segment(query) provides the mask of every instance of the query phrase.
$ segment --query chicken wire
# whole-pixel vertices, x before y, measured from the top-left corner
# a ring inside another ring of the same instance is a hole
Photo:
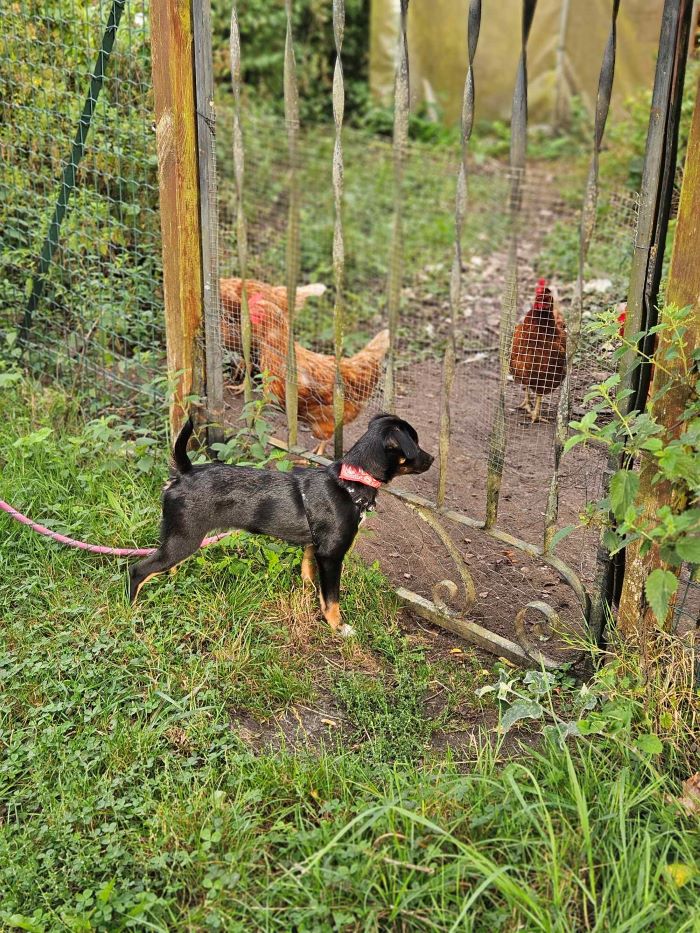
[[[469,616],[496,631],[512,635],[514,612],[533,600],[546,601],[574,628],[581,625],[579,601],[550,564],[488,536],[475,525],[484,521],[491,432],[498,394],[501,302],[508,283],[508,207],[510,172],[500,162],[469,163],[469,207],[464,226],[461,297],[455,323],[456,365],[451,397],[451,439],[445,505],[473,519],[473,527],[446,521],[452,549],[407,505],[382,493],[378,513],[361,533],[356,550],[367,559],[377,559],[395,586],[403,586],[429,598],[437,581],[461,578],[453,563],[456,553],[473,577],[478,599]],[[416,426],[423,447],[438,453],[443,355],[450,328],[449,289],[455,182],[459,163],[454,152],[413,144],[406,151],[403,210],[403,268],[396,362],[396,412]],[[344,129],[345,347],[348,356],[359,351],[387,326],[386,284],[391,260],[392,143],[378,140],[368,144],[365,135]],[[582,180],[576,184],[557,175],[556,166],[530,167],[523,178],[517,276],[519,321],[532,306],[537,280],[546,277],[566,318],[573,302],[576,276],[570,253],[577,256]],[[330,184],[333,132],[317,128],[300,136],[296,169],[300,179],[301,253],[299,286],[326,290],[298,302],[294,325],[298,345],[333,358],[333,192]],[[278,289],[284,301],[288,158],[284,121],[268,118],[245,121],[245,211],[248,222],[247,276]],[[533,423],[517,409],[524,390],[509,379],[506,409],[506,448],[498,527],[535,547],[541,546],[552,469],[558,385],[543,400],[544,423]],[[582,302],[584,322],[624,297],[638,209],[636,193],[602,185]],[[592,447],[578,447],[561,461],[559,526],[576,523],[588,504],[600,496],[606,452]],[[222,281],[237,274],[235,186],[231,168],[231,111],[221,102],[218,112],[219,269]],[[588,387],[613,373],[612,346],[601,346],[585,329],[572,370],[572,416],[581,416]],[[226,412],[230,424],[240,417],[241,350],[223,288],[222,292]],[[557,553],[590,586],[594,580],[598,529],[580,529],[559,545]],[[367,401],[354,421],[345,425],[345,450],[363,432],[370,416],[383,408],[382,378],[364,384]],[[435,466],[428,474],[399,481],[397,487],[435,502],[439,475]],[[309,432],[300,404],[300,445],[310,451],[319,440]],[[282,404],[267,412],[279,437],[287,436]],[[265,330],[256,334],[253,323],[253,354],[257,362]],[[284,376],[284,352],[278,344],[274,358]],[[300,395],[315,389],[298,378]],[[259,284],[249,286],[248,296],[259,294]]]
[[[3,233],[0,254],[0,328],[4,353],[14,341],[32,292],[39,298],[25,334],[26,360],[42,379],[66,385],[101,407],[127,412],[165,398],[165,369],[156,145],[152,113],[148,0],[87,1],[61,0],[47,5],[33,0],[18,0],[4,7],[0,46],[0,223]],[[82,134],[86,147],[72,186],[62,186],[62,175],[76,165],[74,144],[86,99],[94,111],[86,136],[87,122],[83,113]],[[111,55],[98,57],[111,16],[118,19]],[[67,201],[67,211],[59,227],[48,230],[56,204],[58,217]],[[98,98],[93,80],[101,62],[106,68]],[[52,257],[45,275],[39,275],[41,249]]]

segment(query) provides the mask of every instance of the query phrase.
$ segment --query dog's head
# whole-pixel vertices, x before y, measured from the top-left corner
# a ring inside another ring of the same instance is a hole
[[[351,449],[345,459],[364,469],[383,483],[389,482],[396,476],[408,474],[419,474],[425,472],[433,464],[434,457],[420,448],[416,431],[409,423],[398,417],[388,414],[378,414],[371,419],[366,432]]]

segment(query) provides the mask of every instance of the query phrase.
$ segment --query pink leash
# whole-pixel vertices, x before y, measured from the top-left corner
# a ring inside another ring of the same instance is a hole
[[[16,520],[40,534],[48,537],[62,544],[97,554],[117,556],[121,557],[132,556],[145,556],[154,552],[157,548],[113,548],[89,544],[60,534],[45,527],[33,521],[2,500],[0,500],[0,509]],[[217,542],[233,532],[224,532],[212,537],[205,538],[199,546],[204,547]]]

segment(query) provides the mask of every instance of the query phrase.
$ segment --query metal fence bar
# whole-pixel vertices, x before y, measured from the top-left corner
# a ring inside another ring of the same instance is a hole
[[[209,0],[193,4],[193,21],[199,188],[202,237],[202,268],[204,313],[207,438],[209,445],[223,442],[223,363],[220,330],[220,314],[218,254],[217,176],[216,171],[214,85],[212,53],[211,8]]]
[[[499,498],[506,451],[505,404],[507,382],[515,319],[517,314],[518,228],[524,176],[527,139],[527,43],[536,6],[537,0],[523,0],[521,36],[521,52],[517,72],[512,105],[510,159],[510,192],[509,196],[510,236],[506,290],[503,299],[500,326],[499,351],[499,392],[489,445],[485,527],[490,529],[496,522]]]
[[[667,331],[658,335],[657,364],[654,369],[650,408],[657,422],[663,425],[666,439],[677,438],[684,430],[692,430],[683,415],[694,396],[685,372],[687,362],[700,343],[700,264],[697,257],[698,221],[700,214],[700,80],[696,86],[694,110],[689,135],[677,221],[667,285],[667,305],[693,308],[694,313],[687,318],[682,336],[677,329],[673,336]],[[629,544],[626,550],[626,569],[618,616],[618,627],[625,641],[634,641],[648,662],[652,663],[649,654],[659,627],[645,594],[646,581],[654,570],[663,569],[679,576],[682,568],[668,565],[656,545],[645,552],[639,540]],[[689,496],[684,504],[669,483],[655,482],[658,464],[654,457],[644,457],[639,468],[639,489],[635,502],[649,518],[663,509],[686,512],[695,504]],[[685,353],[671,354],[671,346],[680,336],[685,346]],[[661,628],[667,631],[673,623],[674,609],[673,604]],[[660,311],[661,322],[668,321],[667,311],[664,307]]]
[[[232,88],[234,101],[233,116],[233,163],[236,192],[236,233],[239,273],[242,280],[241,293],[241,337],[244,362],[244,399],[248,422],[250,427],[252,392],[251,330],[246,283],[247,267],[247,228],[244,205],[245,154],[241,121],[241,57],[240,34],[237,8],[235,0],[232,4],[230,36],[230,56]]]
[[[549,552],[555,534],[559,505],[559,468],[571,414],[571,390],[572,370],[580,339],[583,305],[583,290],[584,270],[594,230],[599,189],[599,156],[609,110],[614,77],[617,31],[617,22],[620,0],[614,0],[612,8],[610,33],[604,50],[600,71],[595,114],[593,149],[581,213],[577,282],[567,329],[567,349],[566,372],[560,391],[557,412],[554,447],[554,467],[545,514],[544,541],[544,550]]]
[[[643,314],[643,328],[645,332],[642,348],[647,357],[653,356],[656,336],[647,332],[658,322],[657,303],[661,282],[664,255],[676,175],[679,125],[692,18],[694,7],[693,0],[681,0],[672,61],[666,63],[671,75],[668,91],[668,100],[663,138],[663,153],[657,212],[654,225],[654,234],[650,254],[651,259],[646,279]],[[653,368],[648,361],[643,361],[635,371],[635,383],[636,395],[630,402],[630,409],[642,410],[646,402]]]
[[[293,38],[292,15],[293,0],[285,0],[286,30],[284,65],[284,102],[288,144],[289,168],[289,201],[286,250],[286,278],[289,333],[288,341],[285,390],[287,425],[290,446],[296,444],[298,431],[298,394],[296,353],[294,325],[296,294],[300,257],[299,230],[300,198],[298,167],[299,105]]]
[[[77,170],[85,152],[86,143],[93,117],[103,84],[107,64],[113,48],[126,0],[113,0],[109,16],[90,81],[90,85],[73,142],[71,152],[63,171],[61,187],[49,228],[42,247],[37,270],[31,282],[31,290],[20,328],[20,341],[25,342],[31,327],[33,315],[43,294],[45,277],[58,244],[61,225],[65,216],[71,195],[76,186]]]
[[[461,122],[461,160],[457,177],[455,203],[455,228],[454,253],[450,283],[450,329],[443,359],[443,368],[439,446],[439,467],[437,503],[440,508],[444,507],[449,459],[451,424],[450,402],[454,378],[456,350],[455,343],[456,319],[459,307],[461,290],[462,260],[461,239],[464,220],[467,208],[467,148],[473,127],[475,94],[473,65],[477,47],[481,20],[481,0],[470,0],[467,33],[468,59],[468,69],[463,94]]]
[[[663,13],[640,196],[639,216],[629,287],[625,331],[627,335],[645,332],[640,342],[643,351],[651,352],[654,337],[647,332],[656,322],[658,297],[675,173],[679,117],[692,11],[691,0],[666,0]],[[625,573],[626,551],[620,551],[612,560],[608,559],[601,541],[590,626],[598,639],[603,640],[607,608],[620,600]],[[650,367],[637,365],[640,357],[631,349],[622,359],[619,369],[622,378],[621,390],[633,390],[623,404],[627,411],[641,410],[646,403]],[[618,455],[610,455],[604,477],[605,485],[621,465],[631,469],[631,461],[621,463]]]
[[[656,73],[651,105],[650,116],[640,194],[639,214],[628,296],[625,328],[626,334],[636,334],[645,329],[649,302],[645,294],[649,275],[649,267],[654,258],[652,249],[664,158],[664,140],[674,72],[672,65],[680,20],[688,4],[688,0],[665,0],[662,20]],[[639,376],[637,356],[631,348],[623,358],[621,364],[622,388],[636,388]],[[632,410],[636,403],[636,392],[629,398],[628,409]]]
[[[407,16],[409,0],[400,0],[400,24],[395,81],[393,150],[394,164],[394,207],[387,289],[389,344],[384,391],[384,406],[387,411],[394,412],[396,403],[396,350],[402,274],[402,197],[403,169],[407,147],[410,92],[407,35]]]
[[[345,257],[342,210],[343,206],[343,186],[344,166],[342,142],[342,131],[345,97],[341,56],[345,21],[345,0],[333,0],[333,25],[336,53],[336,58],[333,81],[333,112],[335,127],[335,137],[332,168],[332,180],[334,196],[334,210],[333,265],[335,282],[334,333],[335,373],[333,391],[334,432],[334,453],[336,460],[343,456],[344,395],[344,385],[341,369],[344,335],[344,295]]]

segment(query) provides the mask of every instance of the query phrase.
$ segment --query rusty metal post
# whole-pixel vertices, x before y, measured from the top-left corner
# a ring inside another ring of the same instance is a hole
[[[251,403],[253,398],[252,377],[252,335],[246,284],[247,268],[247,229],[244,202],[245,152],[244,148],[241,115],[241,91],[242,87],[240,31],[238,20],[237,3],[233,1],[231,13],[230,38],[230,52],[231,78],[234,104],[233,111],[233,137],[232,141],[233,163],[236,192],[236,235],[239,272],[242,281],[241,290],[241,336],[244,364],[244,401],[248,427],[252,427],[252,414]]]
[[[199,185],[200,203],[205,355],[207,438],[209,446],[223,441],[224,401],[223,396],[223,357],[221,344],[218,247],[218,207],[215,139],[215,113],[210,0],[198,0],[193,5],[193,17]]]
[[[614,77],[619,0],[613,0],[610,31],[604,51],[600,72],[595,115],[593,149],[581,213],[577,283],[567,330],[566,374],[560,390],[554,445],[554,467],[545,515],[544,546],[545,553],[550,550],[555,533],[559,506],[559,471],[561,458],[568,431],[571,409],[571,387],[572,371],[580,339],[583,307],[583,285],[585,264],[592,239],[595,224],[598,195],[599,157],[609,109]]]
[[[341,368],[344,337],[344,300],[345,254],[343,227],[343,186],[344,166],[342,142],[342,129],[345,99],[341,53],[345,26],[345,9],[344,0],[333,0],[333,22],[336,56],[333,83],[333,111],[335,127],[335,137],[332,168],[332,179],[335,212],[333,246],[333,261],[335,285],[334,320],[334,339],[335,373],[333,390],[334,432],[334,457],[340,459],[343,453],[344,401],[344,385]]]
[[[298,393],[295,330],[295,320],[296,292],[299,273],[300,253],[300,194],[298,170],[299,104],[292,22],[292,0],[285,0],[286,22],[286,33],[284,63],[284,100],[289,162],[289,200],[286,253],[286,279],[289,334],[287,352],[285,391],[289,446],[293,446],[297,443],[298,423]]]
[[[394,165],[394,210],[387,287],[389,341],[384,392],[384,406],[387,411],[394,412],[396,403],[396,348],[400,306],[402,267],[402,203],[403,169],[407,149],[410,93],[407,33],[408,0],[400,0],[400,24],[395,83],[393,153]]]
[[[437,500],[438,507],[442,508],[445,502],[451,431],[450,401],[454,379],[456,356],[456,320],[459,309],[461,290],[462,262],[462,232],[467,206],[467,148],[473,127],[474,115],[474,75],[473,68],[481,22],[481,0],[470,0],[467,33],[468,59],[468,69],[463,94],[461,122],[461,159],[457,176],[455,202],[455,227],[454,250],[450,282],[450,329],[443,359],[439,448],[439,470]]]
[[[521,34],[521,52],[517,72],[512,105],[510,160],[510,183],[509,206],[510,237],[506,289],[502,302],[499,344],[499,390],[496,409],[489,442],[485,526],[488,530],[495,525],[506,452],[505,399],[518,299],[517,284],[518,266],[517,253],[521,202],[525,170],[527,135],[527,44],[537,0],[523,0]]]

